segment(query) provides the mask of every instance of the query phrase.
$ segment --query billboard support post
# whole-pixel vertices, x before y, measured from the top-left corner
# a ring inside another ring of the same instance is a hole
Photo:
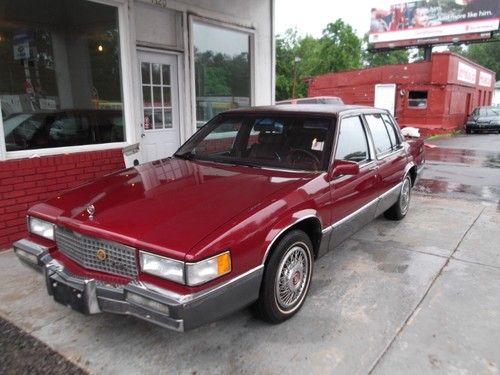
[[[432,57],[432,45],[428,45],[424,46],[424,61],[431,61]]]

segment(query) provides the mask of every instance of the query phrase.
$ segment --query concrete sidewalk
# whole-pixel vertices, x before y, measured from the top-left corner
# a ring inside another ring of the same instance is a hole
[[[220,321],[186,333],[175,333],[129,317],[109,315],[83,316],[56,303],[46,293],[42,277],[19,263],[11,251],[0,254],[0,315],[28,332],[91,373],[127,374],[152,373],[317,373],[364,374],[372,372],[381,374],[424,373],[497,374],[500,361],[500,209],[493,203],[415,196],[408,216],[402,222],[392,222],[380,218],[316,263],[311,291],[304,307],[296,317],[278,326],[268,325],[254,319],[247,309]]]

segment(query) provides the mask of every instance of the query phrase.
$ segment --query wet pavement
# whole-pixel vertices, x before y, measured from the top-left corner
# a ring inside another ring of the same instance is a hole
[[[95,374],[142,374],[146,373],[217,374],[303,374],[357,374],[446,373],[495,374],[500,366],[500,261],[498,253],[500,213],[493,203],[468,200],[447,199],[414,194],[409,213],[403,221],[395,222],[380,218],[316,262],[310,293],[302,310],[292,319],[280,325],[270,325],[255,319],[247,308],[222,320],[185,333],[176,333],[130,317],[107,314],[85,316],[56,303],[46,294],[43,277],[20,263],[11,250],[0,254],[0,317],[7,319],[85,370]]]
[[[450,137],[445,137],[426,142],[438,147],[426,149],[426,157],[427,161],[425,173],[416,188],[419,193],[462,199],[478,199],[496,203],[500,202],[500,134],[473,134]]]

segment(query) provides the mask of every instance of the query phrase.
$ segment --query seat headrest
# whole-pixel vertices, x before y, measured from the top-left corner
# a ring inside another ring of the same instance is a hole
[[[261,131],[259,134],[258,143],[261,144],[276,144],[282,142],[283,136],[283,134],[277,134],[277,133]]]

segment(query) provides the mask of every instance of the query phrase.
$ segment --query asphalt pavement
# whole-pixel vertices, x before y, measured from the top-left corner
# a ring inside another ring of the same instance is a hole
[[[302,310],[292,319],[280,325],[270,325],[255,319],[247,309],[221,320],[186,333],[176,333],[130,317],[107,314],[84,316],[56,303],[46,293],[42,277],[20,263],[11,251],[0,253],[0,316],[22,329],[21,333],[45,344],[79,369],[98,374],[141,374],[148,373],[217,374],[254,373],[261,374],[302,373],[325,374],[423,374],[497,374],[500,362],[500,200],[493,194],[484,194],[476,187],[485,186],[494,193],[500,185],[500,170],[488,158],[500,140],[500,135],[471,135],[430,141],[439,146],[428,153],[428,168],[413,197],[409,213],[403,221],[395,222],[379,218],[316,263],[310,294]],[[432,179],[447,184],[447,189],[435,190],[427,185]],[[471,150],[469,155],[457,161],[455,151],[447,154],[446,150]],[[474,188],[461,190],[449,188],[460,182]],[[476,168],[483,168],[482,173],[473,174]]]
[[[417,191],[427,194],[449,198],[486,200],[494,203],[500,201],[500,134],[482,134],[460,135],[452,137],[446,137],[430,140],[426,143],[437,147],[426,149],[427,164],[424,177],[417,187]]]

